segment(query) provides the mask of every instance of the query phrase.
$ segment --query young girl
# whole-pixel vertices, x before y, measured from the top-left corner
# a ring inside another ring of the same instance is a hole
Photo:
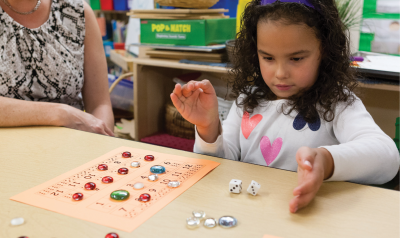
[[[356,77],[349,64],[349,43],[344,31],[334,0],[252,0],[245,9],[242,22],[242,29],[236,41],[232,73],[233,77],[233,93],[237,98],[222,126],[218,116],[218,104],[215,92],[209,81],[191,82],[183,86],[176,85],[171,97],[173,103],[184,118],[196,125],[196,142],[194,148],[195,152],[298,172],[298,185],[293,192],[294,197],[289,204],[289,209],[292,213],[305,206],[314,198],[323,181],[348,181],[371,184],[381,184],[391,180],[396,174],[399,168],[399,154],[393,141],[376,125],[360,100],[353,92],[357,84]]]

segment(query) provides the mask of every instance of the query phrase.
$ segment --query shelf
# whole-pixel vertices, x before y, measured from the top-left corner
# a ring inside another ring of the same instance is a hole
[[[228,73],[228,69],[224,67],[212,66],[191,64],[179,63],[179,60],[158,59],[150,58],[133,58],[133,63],[142,65],[153,66],[178,69],[191,70],[202,71],[218,73]]]
[[[367,84],[359,82],[359,87],[364,88],[368,88],[382,90],[391,91],[395,91],[400,92],[400,87],[399,85],[383,84]]]
[[[170,68],[189,70],[203,71],[219,73],[227,73],[229,69],[224,67],[212,66],[191,64],[179,63],[179,60],[160,59],[148,58],[136,58],[129,56],[125,56],[124,50],[112,50],[110,55],[110,59],[116,64],[122,68],[126,71],[132,71],[134,63],[142,65]],[[368,84],[359,82],[359,87],[364,88],[392,91],[400,92],[400,85],[382,84]]]
[[[134,57],[125,55],[125,50],[111,50],[110,53],[110,60],[114,63],[119,66],[124,70],[129,72],[133,72],[133,59],[135,59]]]
[[[151,66],[180,69],[202,71],[220,73],[228,73],[229,68],[213,66],[200,65],[180,63],[178,60],[156,59],[152,58],[133,58],[132,61],[137,64]],[[398,85],[384,84],[367,84],[359,82],[359,87],[363,88],[367,88],[383,90],[400,92],[400,88]]]

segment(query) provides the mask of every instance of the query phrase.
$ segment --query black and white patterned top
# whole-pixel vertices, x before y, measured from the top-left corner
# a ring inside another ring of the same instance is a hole
[[[62,103],[70,105],[80,109],[84,108],[83,102],[80,94],[84,81],[84,52],[85,22],[83,0],[53,0],[49,18],[44,24],[37,28],[33,29],[26,28],[14,20],[0,7],[0,96],[32,101],[38,101]]]

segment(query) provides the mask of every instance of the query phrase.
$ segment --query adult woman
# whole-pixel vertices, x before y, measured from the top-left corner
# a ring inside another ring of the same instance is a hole
[[[113,115],[108,90],[106,63],[99,29],[93,12],[88,4],[82,0],[0,0],[0,112],[0,127],[40,125],[48,125],[61,126],[113,136]]]

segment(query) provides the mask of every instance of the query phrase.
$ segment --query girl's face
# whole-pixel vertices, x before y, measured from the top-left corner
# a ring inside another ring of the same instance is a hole
[[[296,94],[301,90],[310,88],[316,81],[318,74],[318,69],[321,61],[320,42],[311,28],[303,24],[299,25],[287,25],[274,21],[260,21],[257,26],[257,45],[260,67],[262,76],[265,82],[278,99],[286,99],[291,96]]]

